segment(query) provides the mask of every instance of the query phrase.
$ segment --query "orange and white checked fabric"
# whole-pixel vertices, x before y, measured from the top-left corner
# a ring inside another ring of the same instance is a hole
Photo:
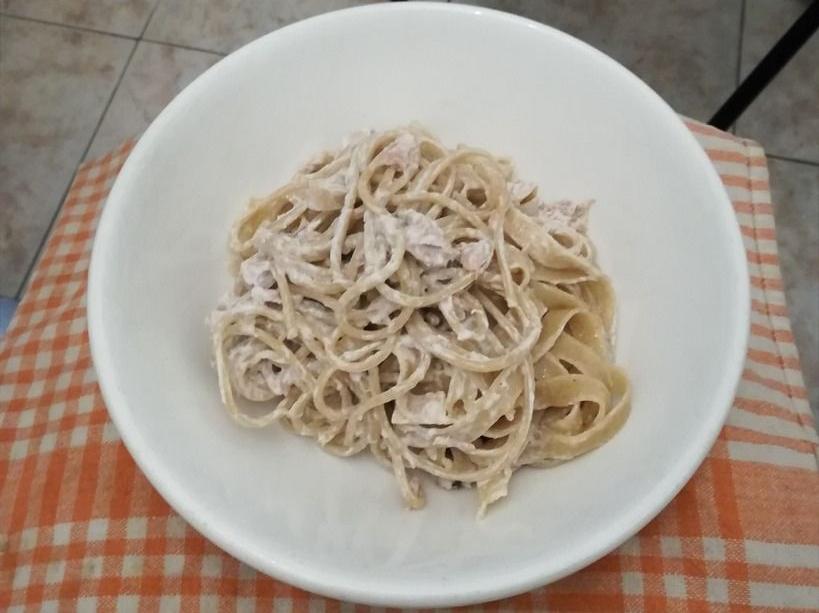
[[[368,607],[337,602],[310,594],[262,575],[227,555],[190,528],[160,497],[135,466],[108,417],[100,395],[88,345],[85,312],[86,276],[95,227],[109,188],[133,145],[129,142],[110,154],[80,167],[29,288],[0,347],[0,611],[48,610],[369,611]],[[758,145],[694,122],[688,123],[720,173],[734,205],[746,245],[752,285],[752,329],[745,370],[730,416],[707,460],[673,502],[637,536],[597,563],[561,581],[519,597],[470,608],[476,611],[590,610],[705,611],[819,609],[819,478],[817,441],[785,305],[764,152]]]

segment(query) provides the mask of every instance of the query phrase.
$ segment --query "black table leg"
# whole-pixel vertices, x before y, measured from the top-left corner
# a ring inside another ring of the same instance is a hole
[[[790,28],[774,46],[707,123],[722,130],[728,129],[772,80],[819,27],[819,0],[814,0]]]

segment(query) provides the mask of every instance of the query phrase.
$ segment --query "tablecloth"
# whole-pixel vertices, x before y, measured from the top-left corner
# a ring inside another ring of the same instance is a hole
[[[192,529],[162,499],[136,467],[109,418],[100,395],[88,345],[85,302],[88,265],[96,224],[110,187],[133,145],[130,141],[109,154],[80,166],[24,297],[0,347],[0,610],[149,610],[368,611],[372,608],[315,596],[265,576],[224,553]],[[731,198],[745,242],[752,286],[751,335],[744,372],[728,420],[707,459],[672,503],[642,531],[611,554],[568,578],[515,598],[467,608],[474,611],[591,610],[709,611],[819,609],[819,480],[817,440],[788,316],[778,262],[774,218],[764,151],[755,143],[689,120],[688,125],[716,167]]]

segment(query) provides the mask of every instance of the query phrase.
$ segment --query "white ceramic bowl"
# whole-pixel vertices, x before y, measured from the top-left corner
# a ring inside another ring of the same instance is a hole
[[[91,266],[88,305],[93,355],[107,407],[130,452],[158,491],[192,526],[224,549],[259,570],[306,589],[348,600],[378,604],[428,606],[482,601],[528,590],[573,572],[616,547],[659,512],[691,476],[711,446],[727,412],[742,366],[748,321],[748,292],[744,252],[730,203],[703,151],[672,110],[640,80],[603,54],[559,31],[503,13],[456,5],[415,3],[372,6],[329,14],[281,29],[242,48],[203,74],[167,107],[136,146],[111,193],[98,231]],[[276,426],[257,431],[236,427],[221,407],[204,319],[229,285],[226,242],[229,227],[251,196],[264,195],[287,180],[303,159],[361,128],[383,129],[417,120],[451,145],[463,142],[513,157],[522,177],[537,182],[546,197],[594,198],[591,233],[620,300],[616,356],[634,382],[633,413],[622,431],[601,449],[552,470],[522,470],[513,480],[509,497],[476,522],[474,492],[444,492],[428,483],[428,507],[414,513],[404,508],[391,475],[368,457],[340,460]]]

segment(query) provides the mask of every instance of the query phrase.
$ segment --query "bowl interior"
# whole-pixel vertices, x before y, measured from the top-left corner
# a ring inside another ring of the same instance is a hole
[[[565,34],[519,18],[464,6],[407,4],[370,7],[328,15],[291,26],[259,40],[217,64],[181,94],[153,124],[134,151],[111,194],[100,228],[93,258],[89,302],[93,352],[108,407],[131,452],[156,487],[193,526],[246,563],[303,587],[346,599],[376,603],[430,605],[478,601],[521,591],[571,572],[616,546],[650,519],[686,481],[712,443],[727,409],[741,364],[747,320],[747,288],[740,239],[727,198],[704,154],[676,116],[649,88],[615,62]],[[391,475],[367,457],[340,460],[275,426],[255,431],[236,427],[221,407],[204,319],[229,286],[226,243],[229,228],[250,197],[266,194],[287,180],[302,160],[359,129],[389,127],[418,120],[448,144],[468,143],[514,159],[520,177],[536,182],[545,197],[594,198],[591,231],[603,269],[612,277],[618,299],[617,361],[628,371],[634,390],[632,415],[623,430],[601,449],[552,470],[522,469],[513,479],[509,497],[476,522],[474,492],[444,492],[427,483],[427,508],[417,513],[404,509]]]

